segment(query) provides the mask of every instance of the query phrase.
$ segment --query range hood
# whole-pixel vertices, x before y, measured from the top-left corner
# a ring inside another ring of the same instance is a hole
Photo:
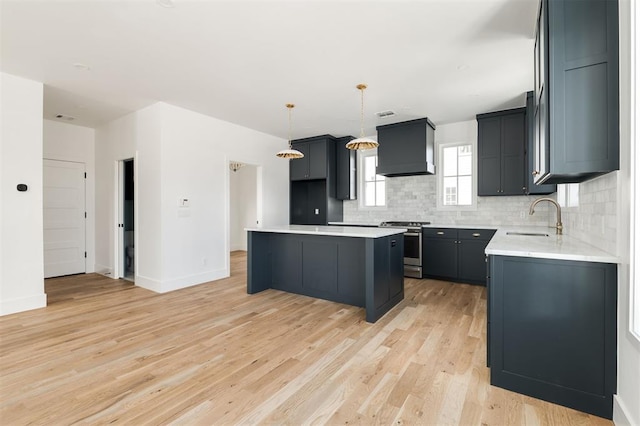
[[[379,147],[378,148],[378,165],[375,173],[388,177],[417,175],[435,174],[434,151],[434,140],[435,126],[427,117],[418,119],[386,125],[377,126]]]

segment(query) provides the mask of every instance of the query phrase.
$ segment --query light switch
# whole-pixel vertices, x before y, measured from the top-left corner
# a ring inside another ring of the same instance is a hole
[[[178,199],[178,207],[189,207],[190,205],[190,200],[187,198],[181,197],[179,198]]]

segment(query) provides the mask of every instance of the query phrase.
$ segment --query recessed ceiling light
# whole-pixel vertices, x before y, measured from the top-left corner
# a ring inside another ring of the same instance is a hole
[[[173,0],[156,0],[156,3],[161,6],[167,8],[174,8],[175,6]]]
[[[88,65],[81,63],[74,63],[73,65],[76,69],[81,70],[88,71],[91,69]]]

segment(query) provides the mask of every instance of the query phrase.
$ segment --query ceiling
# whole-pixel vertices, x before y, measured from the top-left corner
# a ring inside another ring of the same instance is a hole
[[[538,0],[308,1],[201,1],[173,0],[173,7],[162,7],[157,0],[2,1],[0,5],[1,71],[45,83],[44,118],[53,120],[58,113],[74,117],[73,124],[95,127],[158,101],[169,103],[286,139],[288,129],[286,103],[297,104],[293,112],[293,138],[326,134],[359,136],[360,95],[355,85],[365,82],[369,87],[365,92],[365,134],[374,135],[376,125],[428,116],[436,125],[471,119],[481,113],[524,105],[524,93],[533,87],[533,37]],[[397,112],[394,117],[382,119],[373,114],[387,109]]]

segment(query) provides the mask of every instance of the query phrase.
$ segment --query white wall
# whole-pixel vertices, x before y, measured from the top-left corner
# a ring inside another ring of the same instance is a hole
[[[163,287],[164,291],[213,280],[229,276],[229,203],[229,171],[228,163],[230,159],[262,167],[261,195],[263,220],[267,224],[288,224],[288,161],[276,158],[275,153],[286,146],[285,140],[174,106],[163,104],[163,151],[162,166],[163,262],[164,268]],[[184,196],[191,198],[190,216],[178,216],[177,199]]]
[[[49,159],[84,163],[87,176],[85,183],[85,208],[87,213],[86,226],[86,248],[87,252],[86,267],[86,272],[95,272],[95,133],[94,129],[50,120],[44,120],[43,135],[43,159]]]
[[[257,214],[257,167],[250,165],[246,165],[235,172],[230,172],[230,251],[247,250],[247,233],[244,228],[251,227],[255,227],[258,219]]]
[[[110,272],[113,268],[115,213],[115,190],[114,169],[116,160],[136,156],[136,284],[158,292],[164,292],[229,276],[229,159],[261,166],[261,179],[258,189],[258,199],[262,200],[261,216],[266,224],[284,224],[288,222],[288,163],[276,157],[275,153],[286,146],[285,140],[167,104],[159,103],[100,127],[96,132],[96,259],[98,272]],[[191,200],[188,208],[178,207],[180,197]]]
[[[43,165],[43,122],[42,118],[43,104],[43,87],[41,83],[6,74],[0,72],[0,204],[0,315],[8,314],[46,306],[46,295],[44,291],[43,240],[43,192],[42,187]],[[15,187],[21,183],[28,184],[28,191],[19,193]]]
[[[115,244],[117,244],[117,230],[116,226],[118,217],[117,165],[119,161],[134,158],[135,205],[135,261],[136,283],[142,286],[151,287],[162,280],[160,211],[161,205],[160,191],[161,173],[160,161],[161,143],[160,110],[158,103],[123,117],[96,129],[96,272],[114,276],[115,262]]]

